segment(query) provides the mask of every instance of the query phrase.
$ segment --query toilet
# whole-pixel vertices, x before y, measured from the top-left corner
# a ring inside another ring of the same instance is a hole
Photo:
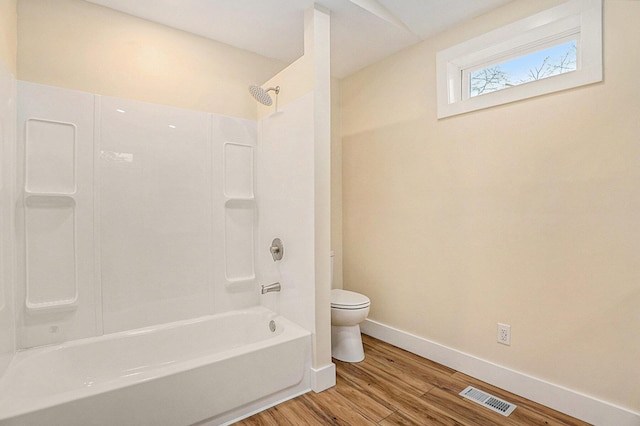
[[[332,356],[340,361],[351,362],[359,362],[365,359],[359,324],[365,320],[369,312],[370,306],[370,302],[369,298],[359,293],[334,288],[331,292]]]
[[[370,309],[370,299],[360,293],[339,289],[331,289],[331,319],[332,357],[341,361],[348,362],[359,362],[365,359],[359,324],[366,319]],[[332,277],[333,279],[333,251],[331,254]]]

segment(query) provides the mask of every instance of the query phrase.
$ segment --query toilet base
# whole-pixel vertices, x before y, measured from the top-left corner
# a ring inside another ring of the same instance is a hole
[[[332,332],[332,357],[338,360],[346,362],[361,362],[365,358],[359,325],[355,325],[351,326],[331,326]]]

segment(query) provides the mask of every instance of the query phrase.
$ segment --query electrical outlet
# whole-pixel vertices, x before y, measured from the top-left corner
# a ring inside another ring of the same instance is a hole
[[[511,342],[511,332],[510,325],[506,324],[498,323],[497,326],[497,342],[506,345],[510,346]]]

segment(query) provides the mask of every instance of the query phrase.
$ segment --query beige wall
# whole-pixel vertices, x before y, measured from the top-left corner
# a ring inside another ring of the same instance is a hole
[[[18,0],[18,79],[90,92],[247,118],[256,119],[255,102],[247,92],[248,85],[264,81],[285,66],[282,62],[271,59],[204,38],[156,24],[80,0]]]
[[[640,338],[640,85],[637,78],[640,65],[640,2],[632,0],[606,0],[604,11],[604,82],[584,87],[441,120],[436,120],[435,52],[559,2],[550,0],[540,1],[517,0],[497,10],[397,54],[342,81],[343,142],[344,287],[367,294],[372,300],[370,318],[512,369],[639,412]],[[496,322],[512,325],[512,345],[508,347],[496,343]]]
[[[0,62],[5,65],[14,76],[16,75],[16,60],[17,38],[17,23],[16,8],[17,10],[16,0],[0,0]]]

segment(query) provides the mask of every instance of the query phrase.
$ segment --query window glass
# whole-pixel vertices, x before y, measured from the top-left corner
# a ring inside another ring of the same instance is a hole
[[[470,72],[469,79],[469,98],[531,82],[577,70],[577,40],[566,42],[487,67]]]

